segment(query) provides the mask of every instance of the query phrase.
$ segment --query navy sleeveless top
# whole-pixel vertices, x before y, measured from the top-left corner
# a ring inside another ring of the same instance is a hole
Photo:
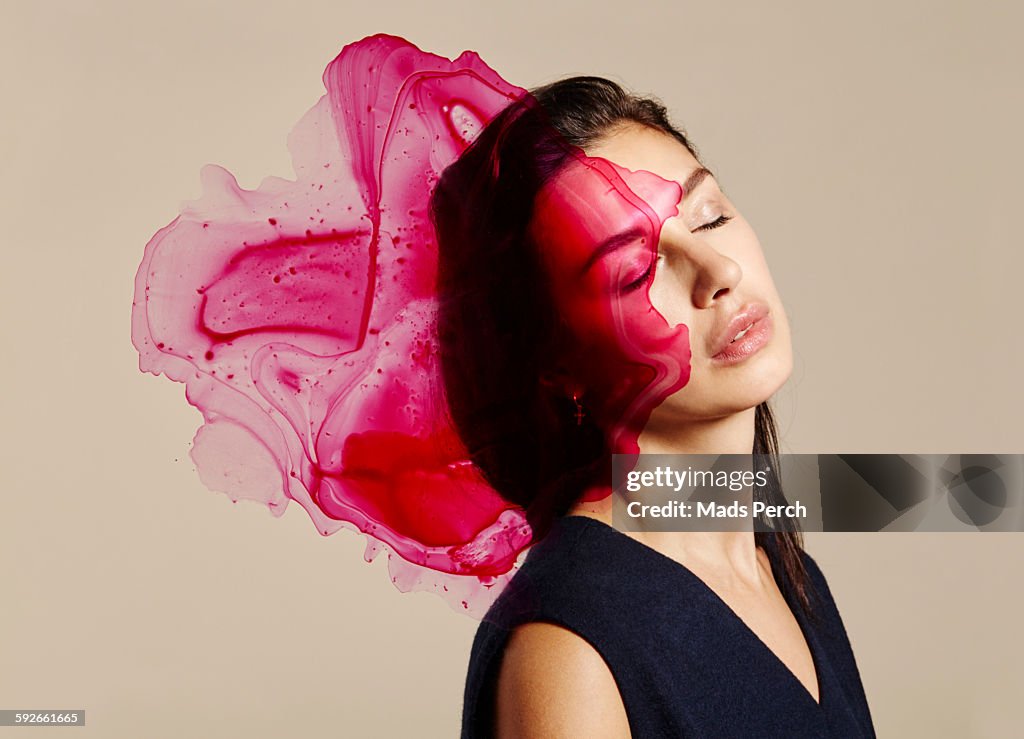
[[[558,624],[581,636],[601,654],[618,684],[633,738],[682,737],[788,737],[839,737],[846,739],[875,736],[867,701],[847,634],[827,584],[814,559],[803,553],[818,619],[811,619],[799,606],[782,569],[774,541],[766,549],[779,587],[798,621],[812,655],[818,678],[819,703],[771,650],[714,591],[683,565],[594,518],[569,515],[558,520],[548,535],[529,550],[523,564],[481,621],[471,651],[463,705],[462,738],[493,737],[496,686],[502,653],[512,628],[525,622],[542,621]]]

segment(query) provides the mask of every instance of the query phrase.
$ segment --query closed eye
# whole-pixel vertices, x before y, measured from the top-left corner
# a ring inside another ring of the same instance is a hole
[[[653,273],[653,268],[658,258],[654,258],[650,263],[642,275],[637,279],[623,287],[623,292],[632,292],[640,288],[649,280]]]
[[[721,227],[733,219],[733,216],[722,215],[713,221],[703,225],[697,228],[696,231],[709,231]]]

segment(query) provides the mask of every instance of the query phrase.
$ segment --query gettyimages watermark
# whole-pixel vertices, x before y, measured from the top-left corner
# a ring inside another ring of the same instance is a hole
[[[773,459],[770,455],[742,455],[637,454],[613,456],[613,525],[623,531],[835,531],[1024,532],[1024,455],[785,454]]]

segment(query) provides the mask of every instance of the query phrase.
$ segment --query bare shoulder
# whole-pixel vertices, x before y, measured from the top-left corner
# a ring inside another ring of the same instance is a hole
[[[505,649],[498,680],[496,702],[496,734],[499,739],[520,739],[572,737],[621,738],[630,736],[627,716],[613,675],[599,652],[584,639],[568,629],[547,622],[530,622],[513,630]]]

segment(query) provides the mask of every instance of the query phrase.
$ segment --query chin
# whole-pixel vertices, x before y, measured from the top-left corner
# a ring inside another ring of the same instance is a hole
[[[737,377],[735,383],[737,387],[734,403],[741,406],[738,410],[754,407],[768,400],[783,386],[790,376],[793,364],[791,352],[787,351],[778,351],[761,357],[761,361],[751,366],[750,371],[745,373],[743,377]]]

